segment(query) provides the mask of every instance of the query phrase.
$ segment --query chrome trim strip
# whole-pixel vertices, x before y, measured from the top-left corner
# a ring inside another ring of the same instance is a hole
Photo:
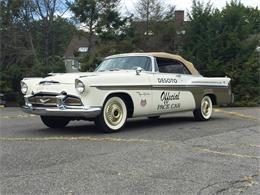
[[[118,87],[116,88],[125,87],[152,87],[152,85],[146,85],[140,84],[142,85],[134,84],[136,85],[131,84],[127,85],[117,85],[119,84],[111,85],[107,84],[109,85],[104,84],[106,85],[92,85],[89,87]]]
[[[184,88],[196,88],[194,87],[201,88],[228,88],[228,86],[212,85],[180,85],[176,84],[178,85],[152,85],[153,88],[165,88],[163,87],[168,88],[179,88],[177,87]]]
[[[214,88],[228,88],[228,86],[221,85],[223,86],[217,85],[177,85],[179,84],[171,85],[153,85],[147,84],[149,85],[92,85],[89,87],[106,88],[110,88],[108,87],[115,88],[145,88],[143,87],[152,88],[183,88]]]
[[[201,83],[214,84],[222,84],[222,82],[220,81],[192,81],[192,83],[196,83],[200,84]]]

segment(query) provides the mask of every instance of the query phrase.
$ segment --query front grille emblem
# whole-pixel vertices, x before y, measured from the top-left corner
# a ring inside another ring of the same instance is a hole
[[[40,99],[40,102],[44,104],[48,102],[50,99]]]

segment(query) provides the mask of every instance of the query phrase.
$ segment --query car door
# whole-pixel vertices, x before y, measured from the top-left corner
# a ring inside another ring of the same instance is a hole
[[[193,95],[189,89],[189,81],[192,76],[186,67],[180,62],[176,60],[169,59],[163,58],[156,58],[156,62],[158,67],[158,71],[153,74],[152,79],[152,84],[153,106],[153,113],[159,114],[162,113],[168,113],[195,109],[195,101]]]

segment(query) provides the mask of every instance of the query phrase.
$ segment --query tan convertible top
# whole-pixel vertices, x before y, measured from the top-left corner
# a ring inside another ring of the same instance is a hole
[[[176,55],[164,52],[148,52],[150,53],[146,53],[149,55],[160,58],[166,58],[170,59],[177,60],[183,63],[186,67],[192,74],[193,75],[198,75],[200,74],[197,70],[192,63],[186,60],[179,55]]]
[[[191,73],[193,75],[200,75],[200,74],[197,70],[192,63],[186,60],[179,55],[176,55],[164,52],[149,52],[147,53],[129,53],[121,54],[110,56],[109,55],[109,59],[111,57],[126,56],[125,55],[129,56],[132,55],[146,55],[155,57],[160,58],[165,58],[170,59],[177,60],[183,63],[186,67]]]

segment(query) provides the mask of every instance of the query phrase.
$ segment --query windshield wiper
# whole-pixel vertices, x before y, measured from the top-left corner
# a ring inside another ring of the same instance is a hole
[[[97,70],[97,72],[101,72],[110,71],[119,71],[121,69],[115,68],[111,69],[106,70],[106,69],[101,70]]]
[[[121,69],[115,68],[113,69],[109,69],[109,71],[119,71]]]

